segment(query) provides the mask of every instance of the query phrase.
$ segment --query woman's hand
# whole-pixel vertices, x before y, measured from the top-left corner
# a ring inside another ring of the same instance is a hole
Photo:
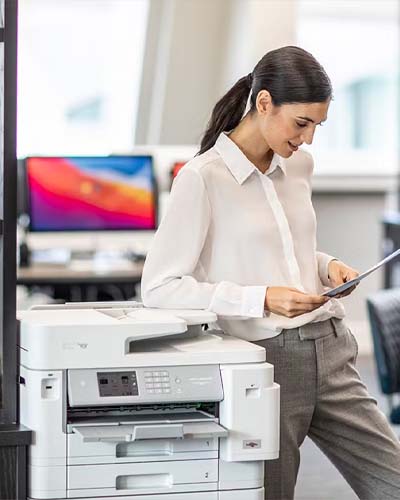
[[[280,287],[268,287],[266,292],[265,301],[265,309],[270,312],[292,318],[314,310],[327,302],[330,298],[323,296],[306,294],[294,288]]]
[[[328,266],[328,276],[333,287],[334,288],[343,284],[359,276],[359,272],[352,268],[346,265],[342,262],[338,260],[332,260]],[[357,285],[355,285],[342,293],[337,295],[335,298],[339,298],[344,297],[348,295],[353,292]]]

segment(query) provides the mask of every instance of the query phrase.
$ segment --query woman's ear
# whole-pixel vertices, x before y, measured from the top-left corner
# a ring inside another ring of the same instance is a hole
[[[270,94],[267,90],[261,90],[258,94],[256,100],[256,108],[258,112],[258,113],[263,114],[269,113],[271,109],[273,104],[272,102],[272,98]]]

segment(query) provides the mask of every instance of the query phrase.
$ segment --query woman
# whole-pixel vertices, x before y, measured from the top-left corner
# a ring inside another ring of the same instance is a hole
[[[209,309],[218,315],[220,327],[226,332],[266,347],[267,360],[275,366],[275,379],[281,386],[281,436],[279,460],[266,462],[265,499],[293,499],[299,463],[299,448],[307,434],[336,466],[360,498],[373,500],[400,499],[400,445],[384,417],[360,380],[355,364],[357,353],[356,341],[343,321],[344,308],[338,299],[329,299],[321,295],[325,286],[334,287],[358,276],[355,270],[329,255],[316,251],[316,222],[311,200],[312,157],[298,148],[304,143],[311,144],[317,126],[325,122],[332,95],[331,83],[324,70],[311,54],[299,48],[288,46],[267,53],[249,75],[240,79],[215,106],[198,155],[181,170],[173,186],[168,210],[158,230],[145,264],[142,283],[144,305],[155,307]],[[250,110],[243,116],[247,102]]]

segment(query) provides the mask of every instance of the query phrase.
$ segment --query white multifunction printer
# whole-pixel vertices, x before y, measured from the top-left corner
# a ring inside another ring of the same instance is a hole
[[[273,380],[273,366],[265,362],[265,349],[216,330],[205,330],[204,326],[217,321],[214,313],[198,310],[160,310],[143,308],[139,303],[45,305],[20,313],[20,422],[34,432],[28,460],[29,499],[86,499],[90,498],[136,500],[264,500],[264,461],[277,458],[279,454],[279,387]]]

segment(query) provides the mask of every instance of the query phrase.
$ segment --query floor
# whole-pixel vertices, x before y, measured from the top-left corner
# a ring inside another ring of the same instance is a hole
[[[356,500],[358,498],[335,468],[314,444],[307,438],[301,449],[301,462],[295,498],[297,500]],[[367,386],[371,395],[376,399],[382,411],[387,412],[387,407],[386,399],[380,392],[376,375],[376,371],[373,358],[368,356],[359,356],[357,363],[360,374],[362,379]],[[400,436],[400,426],[392,426],[398,436]]]

